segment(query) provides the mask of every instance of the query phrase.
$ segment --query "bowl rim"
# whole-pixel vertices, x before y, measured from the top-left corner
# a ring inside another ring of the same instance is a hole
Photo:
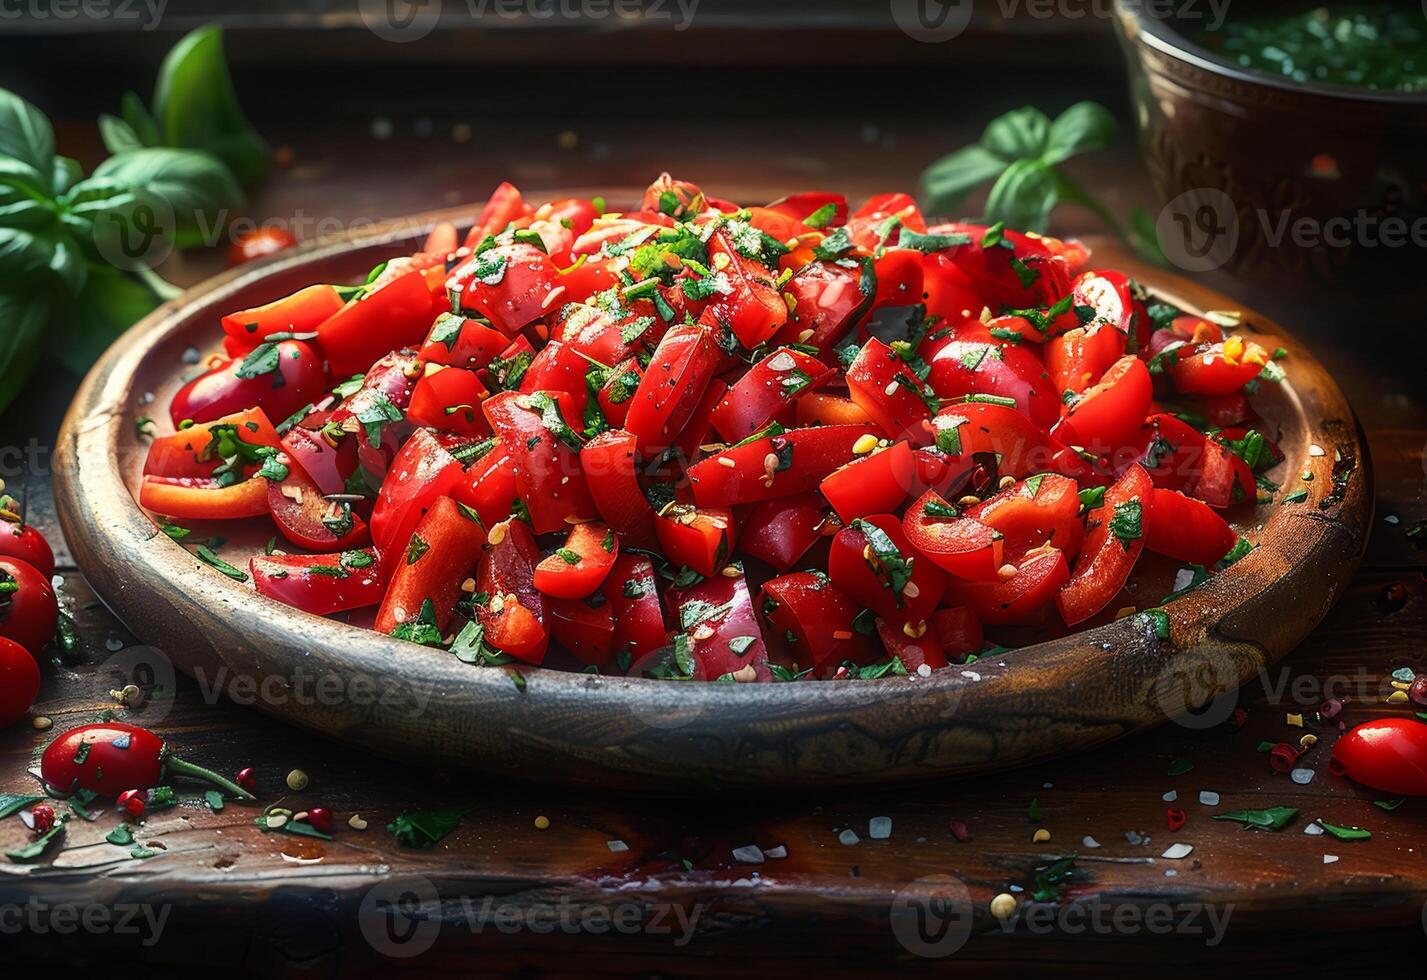
[[[1189,36],[1172,27],[1172,18],[1145,15],[1143,0],[1115,0],[1117,15],[1116,21],[1130,42],[1135,39],[1125,27],[1125,21],[1132,21],[1137,29],[1136,33],[1160,53],[1216,75],[1228,77],[1240,82],[1284,92],[1351,103],[1367,103],[1388,107],[1427,107],[1427,92],[1418,93],[1402,92],[1317,82],[1298,82],[1260,71],[1239,66],[1193,41]]]

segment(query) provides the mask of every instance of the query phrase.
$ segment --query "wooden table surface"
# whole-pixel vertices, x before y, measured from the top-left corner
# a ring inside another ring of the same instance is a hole
[[[1345,698],[1347,724],[1405,710],[1383,703],[1393,669],[1427,670],[1427,558],[1402,531],[1427,515],[1423,497],[1427,420],[1419,372],[1395,344],[1294,297],[1217,282],[1298,332],[1339,374],[1368,434],[1379,501],[1368,557],[1343,601],[1296,653],[1218,710],[1244,709],[1243,727],[1170,725],[1094,753],[964,783],[788,796],[772,791],[703,799],[614,796],[425,769],[417,758],[395,761],[358,755],[221,699],[190,679],[136,711],[115,703],[113,665],[135,643],[163,647],[164,638],[129,632],[98,604],[58,538],[48,487],[49,446],[74,383],[54,374],[37,381],[6,417],[0,472],[58,548],[63,604],[81,626],[82,653],[49,663],[36,713],[63,729],[109,712],[156,728],[187,757],[224,772],[255,766],[263,803],[332,807],[339,822],[331,843],[257,829],[254,808],[231,805],[217,814],[195,801],[152,816],[138,837],[158,853],[141,860],[103,838],[119,821],[111,808],[70,822],[62,844],[36,863],[0,862],[0,931],[9,966],[66,963],[112,970],[126,962],[225,975],[358,976],[409,966],[434,974],[483,973],[716,975],[757,965],[786,972],[869,973],[893,969],[989,972],[1045,963],[1087,974],[1122,968],[1272,973],[1290,963],[1301,976],[1354,966],[1421,964],[1427,915],[1427,802],[1410,800],[1391,812],[1325,768],[1339,725],[1314,719],[1324,696]],[[663,165],[718,193],[749,181],[786,190],[815,185],[856,194],[910,185],[927,158],[971,135],[949,130],[942,145],[907,153],[912,131],[848,125],[846,133],[780,128],[780,151],[750,163],[761,128],[668,153],[634,127],[561,138],[559,128],[509,126],[498,143],[459,144],[400,126],[389,139],[353,140],[320,131],[272,134],[295,148],[295,160],[263,189],[249,210],[258,219],[304,214],[350,221],[478,200],[503,176],[527,187],[640,183]],[[403,849],[382,827],[401,812],[471,806],[452,835],[430,850]],[[0,733],[0,794],[33,792],[29,769],[50,737],[24,724]],[[1317,772],[1306,786],[1271,771],[1258,743],[1297,739],[1308,730],[1321,739],[1299,764]],[[1150,197],[1134,158],[1120,155],[1096,165],[1117,210]],[[1281,805],[1300,810],[1282,832],[1248,831],[1212,815]],[[1347,842],[1303,832],[1314,818],[1371,829],[1372,840]],[[1006,891],[1021,901],[1015,924],[1001,927],[986,912],[993,897]],[[787,856],[749,865],[732,854],[747,844]],[[209,256],[169,270],[188,282],[213,269]],[[0,821],[3,850],[26,837],[18,818]],[[287,793],[283,777],[296,767],[311,775],[307,791]],[[1165,823],[1167,806],[1183,807],[1188,821],[1176,834]],[[1179,861],[1160,856],[1175,842],[1194,847]],[[890,818],[890,837],[874,840],[870,824]],[[1068,874],[1043,876],[1060,858],[1073,858]],[[1384,590],[1400,582],[1407,598],[1387,603]],[[353,813],[369,822],[361,833],[346,826]],[[405,179],[417,159],[423,180]]]

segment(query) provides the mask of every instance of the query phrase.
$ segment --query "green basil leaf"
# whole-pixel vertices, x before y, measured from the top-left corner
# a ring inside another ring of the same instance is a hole
[[[1032,107],[1023,107],[1000,116],[988,125],[980,141],[982,146],[1006,160],[1039,159],[1046,153],[1050,137],[1051,123],[1048,117],[1041,111]]]
[[[1118,127],[1116,121],[1107,109],[1095,102],[1083,101],[1072,106],[1059,115],[1050,126],[1047,145],[1041,157],[1044,162],[1054,164],[1084,152],[1105,149],[1111,146],[1117,137]]]
[[[52,191],[56,196],[67,191],[82,178],[83,172],[80,164],[74,159],[62,156],[56,156],[54,160],[54,166],[52,178]]]
[[[127,274],[104,263],[88,263],[85,287],[57,322],[52,352],[65,368],[76,374],[83,374],[105,350],[129,327],[152,311],[160,303],[149,288]]]
[[[44,178],[46,191],[53,191],[49,180],[54,172],[55,144],[53,130],[47,117],[35,106],[8,90],[0,89],[0,157],[10,157],[30,167]]]
[[[131,91],[127,91],[121,99],[121,115],[123,120],[130,128],[143,146],[161,146],[163,142],[157,123],[139,96]]]
[[[39,353],[49,313],[49,299],[41,293],[29,297],[0,292],[0,324],[4,324],[4,329],[0,329],[0,412],[8,405],[23,387]]]
[[[98,120],[98,127],[104,144],[111,154],[117,154],[129,150],[145,146],[132,127],[121,118],[108,114],[102,114]]]
[[[973,189],[1000,176],[1011,161],[979,144],[973,144],[938,160],[923,174],[921,190],[922,205],[927,214],[953,214]]]
[[[1022,159],[1012,164],[995,183],[988,197],[986,208],[986,221],[1003,221],[1010,227],[1025,231],[1044,231],[1048,224],[1050,215],[1059,199],[1056,175],[1052,167],[1037,160]]]
[[[172,212],[176,243],[180,246],[196,245],[213,236],[228,212],[241,206],[244,201],[243,193],[227,169],[217,158],[198,151],[166,148],[141,148],[123,152],[106,160],[94,171],[93,178],[107,178],[156,195]]]
[[[164,144],[205,151],[220,160],[243,187],[251,187],[267,172],[270,150],[249,124],[238,103],[225,58],[221,28],[210,24],[188,34],[171,50],[160,69],[153,102],[154,113]]]
[[[52,196],[50,192],[50,175],[42,173],[33,166],[19,159],[7,157],[0,153],[0,190],[17,191],[26,198],[41,201],[47,200]]]

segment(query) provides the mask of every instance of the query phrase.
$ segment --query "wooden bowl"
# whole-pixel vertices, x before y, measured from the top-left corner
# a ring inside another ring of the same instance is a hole
[[[1175,264],[1192,273],[1223,267],[1244,281],[1274,283],[1337,300],[1349,289],[1357,302],[1380,308],[1418,309],[1427,287],[1419,272],[1423,252],[1411,233],[1427,221],[1427,167],[1416,145],[1427,126],[1427,95],[1300,82],[1240,67],[1196,41],[1208,4],[1174,5],[1180,14],[1151,13],[1137,0],[1117,0],[1115,20],[1125,53],[1140,143],[1153,183],[1166,206],[1159,225],[1159,238]],[[1254,3],[1254,13],[1302,11],[1304,4],[1289,0]]]
[[[219,314],[273,300],[311,282],[357,280],[381,259],[414,250],[435,220],[471,217],[437,213],[307,247],[214,278],[155,311],[117,342],[87,377],[64,423],[55,459],[55,492],[62,524],[75,557],[98,594],[131,629],[204,687],[342,742],[423,766],[476,768],[554,782],[665,791],[737,786],[816,786],[932,779],[1010,767],[1096,746],[1177,717],[1197,726],[1223,721],[1214,702],[1300,643],[1338,598],[1361,558],[1372,500],[1364,443],[1349,406],[1326,370],[1267,319],[1245,310],[1246,333],[1268,348],[1289,347],[1288,384],[1265,384],[1256,404],[1280,435],[1284,474],[1315,473],[1303,503],[1261,507],[1240,524],[1261,546],[1227,572],[1168,604],[1169,639],[1158,639],[1151,617],[1137,616],[922,678],[746,685],[681,683],[532,669],[474,668],[442,653],[280,605],[198,563],[187,549],[163,535],[134,499],[147,443],[137,431],[137,419],[164,416],[186,349],[217,346]],[[1105,263],[1128,271],[1172,302],[1195,311],[1238,309],[1226,298],[1114,254]],[[223,556],[241,568],[273,532],[265,521],[194,527],[229,537]],[[1141,607],[1154,607],[1170,588],[1164,579],[1140,582]],[[1347,475],[1334,489],[1334,460]]]

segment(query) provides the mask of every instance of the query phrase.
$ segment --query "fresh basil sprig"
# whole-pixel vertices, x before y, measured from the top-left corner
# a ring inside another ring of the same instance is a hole
[[[235,147],[265,150],[247,128],[232,98],[218,34],[205,29],[187,37],[166,62],[156,104],[162,118],[175,118],[198,108],[170,111],[170,106],[210,107],[227,128],[225,140],[181,127],[169,130],[137,115],[137,100],[126,100],[126,111],[137,125],[123,131],[112,118],[101,125],[113,154],[86,179],[78,162],[56,153],[53,128],[42,111],[14,93],[0,88],[0,411],[17,395],[46,345],[63,367],[82,373],[123,330],[178,292],[152,269],[150,257],[161,260],[168,247],[187,247],[215,237],[244,196],[229,167],[211,152],[157,143],[183,139],[232,155]]]
[[[1118,126],[1108,109],[1087,100],[1071,106],[1053,120],[1035,107],[1023,107],[996,118],[988,125],[979,141],[933,163],[921,176],[921,194],[925,212],[938,215],[954,213],[973,189],[993,181],[985,206],[985,223],[1001,221],[1017,230],[1046,231],[1054,208],[1061,204],[1079,204],[1096,214],[1113,232],[1154,262],[1168,264],[1155,236],[1153,219],[1141,208],[1135,208],[1126,226],[1100,201],[1058,166],[1065,161],[1082,153],[1109,148],[1117,138]]]
[[[171,50],[161,66],[150,113],[137,94],[128,91],[122,99],[120,116],[105,114],[98,121],[108,151],[115,154],[139,147],[168,147],[201,150],[219,158],[243,187],[252,187],[266,174],[270,157],[269,148],[249,124],[238,103],[225,58],[221,27],[210,25],[190,32]]]

